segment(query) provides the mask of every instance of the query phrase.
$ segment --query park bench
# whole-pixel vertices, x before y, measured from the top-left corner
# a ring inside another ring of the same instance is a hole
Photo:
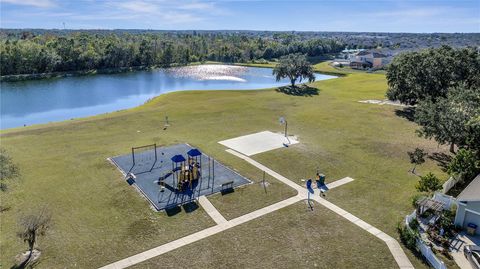
[[[227,181],[229,182],[224,182],[226,183],[221,184],[221,190],[222,194],[224,192],[233,190],[233,185],[234,181]]]

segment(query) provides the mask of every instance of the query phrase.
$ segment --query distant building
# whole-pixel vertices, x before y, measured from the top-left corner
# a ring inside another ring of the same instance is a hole
[[[457,199],[458,205],[455,220],[455,225],[460,227],[467,228],[471,224],[476,225],[476,234],[480,235],[480,174],[458,195]]]
[[[351,60],[350,67],[356,69],[363,69],[370,68],[377,69],[382,68],[386,65],[391,61],[391,57],[389,57],[386,55],[381,53],[368,51],[361,51],[355,55],[355,58]]]
[[[365,61],[355,61],[355,60],[350,62],[350,67],[354,69],[369,69],[373,67],[372,63]]]

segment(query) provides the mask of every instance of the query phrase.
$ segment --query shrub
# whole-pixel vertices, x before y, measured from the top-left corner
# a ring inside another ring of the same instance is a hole
[[[418,222],[416,218],[415,218],[409,223],[409,226],[414,232],[418,232],[419,223]]]
[[[440,180],[432,173],[430,172],[424,176],[421,176],[419,181],[416,186],[417,190],[421,192],[426,192],[431,193],[442,188],[442,183],[441,185]]]
[[[424,195],[418,193],[414,195],[414,197],[413,195],[411,199],[412,205],[415,209],[417,205],[417,202],[421,199],[425,197]]]
[[[417,244],[417,240],[416,242],[418,236],[417,232],[414,231],[405,226],[400,223],[399,223],[397,227],[398,233],[399,231],[400,238],[402,242],[406,247],[415,252],[418,252]]]

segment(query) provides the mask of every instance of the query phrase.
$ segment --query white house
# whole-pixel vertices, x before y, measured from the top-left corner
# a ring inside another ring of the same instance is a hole
[[[457,198],[458,205],[455,220],[455,225],[465,228],[471,223],[477,225],[476,234],[480,236],[480,173],[459,195]]]

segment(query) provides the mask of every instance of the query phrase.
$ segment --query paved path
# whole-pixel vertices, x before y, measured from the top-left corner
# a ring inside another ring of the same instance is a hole
[[[257,218],[300,201],[305,198],[299,195],[298,195],[287,199],[247,214],[228,221],[223,222],[211,227],[165,244],[146,251],[107,265],[100,269],[116,269],[125,268],[134,265],[152,258],[174,250],[181,247],[192,243],[221,232],[246,222]]]
[[[263,208],[254,211],[228,221],[224,218],[208,200],[204,195],[200,197],[199,202],[205,210],[217,224],[214,226],[157,247],[121,260],[107,265],[100,269],[114,269],[125,268],[139,263],[208,237],[249,221],[265,215],[303,200],[307,199],[307,189],[284,177],[250,158],[232,150],[227,151],[241,158],[262,170],[298,191],[298,195]],[[393,238],[360,219],[321,197],[318,189],[310,197],[314,200],[385,242],[397,263],[401,269],[409,269],[414,268],[406,256],[398,242]],[[349,177],[327,184],[327,188],[331,189],[347,183],[354,180]]]
[[[199,202],[202,207],[211,218],[218,224],[222,224],[227,222],[227,221],[220,213],[211,203],[206,197],[207,196],[200,196],[198,199]]]

